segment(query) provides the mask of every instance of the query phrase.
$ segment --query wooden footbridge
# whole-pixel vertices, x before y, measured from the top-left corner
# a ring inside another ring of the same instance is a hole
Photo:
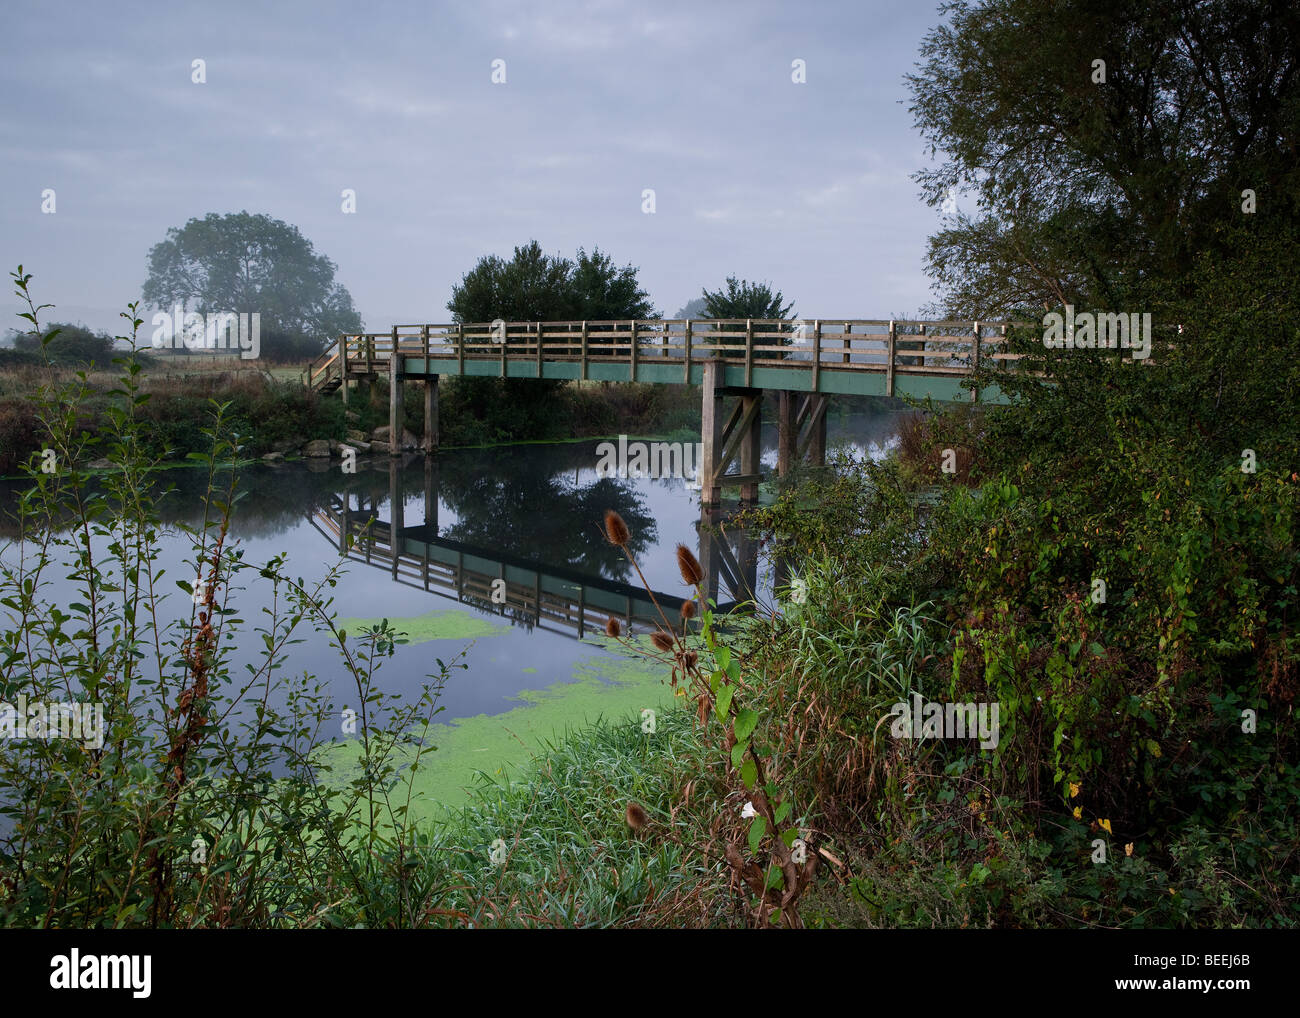
[[[975,386],[970,376],[982,366],[1007,369],[1022,355],[1007,352],[1006,322],[824,319],[769,320],[735,319],[461,323],[394,326],[389,332],[344,335],[303,374],[306,385],[323,393],[340,389],[346,402],[350,386],[365,387],[382,375],[389,379],[391,433],[401,434],[404,384],[424,383],[424,449],[431,453],[438,447],[438,380],[440,375],[689,384],[702,386],[702,503],[718,505],[723,486],[740,486],[742,500],[755,500],[759,481],[759,426],[763,393],[775,390],[779,401],[778,473],[783,475],[799,460],[824,465],[826,438],[826,397],[831,394],[910,396],[946,401],[1006,401],[997,385]]]

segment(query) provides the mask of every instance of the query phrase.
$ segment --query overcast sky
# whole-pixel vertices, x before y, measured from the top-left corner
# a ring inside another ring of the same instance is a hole
[[[934,296],[922,266],[926,239],[941,223],[941,210],[925,205],[910,174],[929,162],[912,123],[903,76],[914,68],[921,39],[939,16],[930,2],[623,2],[612,0],[420,2],[143,4],[115,1],[10,7],[0,43],[0,253],[6,273],[22,261],[40,300],[59,305],[53,316],[119,332],[118,310],[141,294],[150,247],[193,217],[246,210],[293,223],[337,268],[369,330],[401,323],[446,322],[451,287],[483,254],[502,254],[535,237],[549,254],[596,247],[634,266],[657,309],[667,316],[730,275],[772,282],[804,317],[882,317],[915,313]],[[3,327],[21,325],[6,286]],[[356,191],[356,214],[341,211],[344,188]],[[206,62],[206,84],[191,82],[194,59]],[[40,211],[45,188],[56,193],[56,213]],[[806,84],[791,81],[795,59],[806,62]],[[492,83],[494,60],[505,61],[505,84]],[[654,189],[655,213],[641,211],[646,188]]]

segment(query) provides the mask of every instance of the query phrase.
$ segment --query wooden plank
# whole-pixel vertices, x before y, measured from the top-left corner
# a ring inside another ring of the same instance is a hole
[[[635,382],[636,378],[638,350],[638,327],[637,323],[634,319],[631,323],[630,368],[630,376],[629,380]]]
[[[536,345],[536,377],[541,379],[543,371],[543,333],[542,324],[540,321],[536,323],[537,336]]]
[[[581,330],[581,380],[587,380],[588,376],[588,343],[589,339],[588,330],[588,323],[583,320]]]

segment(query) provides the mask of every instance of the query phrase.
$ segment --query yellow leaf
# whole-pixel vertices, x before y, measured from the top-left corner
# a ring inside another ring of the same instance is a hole
[[[1125,855],[1131,857],[1134,849],[1134,843],[1127,843],[1125,846]]]
[[[1109,819],[1102,819],[1098,821],[1100,827],[1102,827],[1109,834],[1113,834],[1113,833]]]
[[[1080,807],[1076,806],[1073,811],[1074,819],[1081,819],[1082,812]]]
[[[1074,798],[1079,794],[1081,787],[1080,783],[1069,783],[1069,797]]]

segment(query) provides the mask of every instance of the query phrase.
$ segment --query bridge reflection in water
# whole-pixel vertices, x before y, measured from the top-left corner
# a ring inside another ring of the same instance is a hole
[[[347,559],[388,571],[395,582],[423,590],[502,617],[525,628],[540,628],[579,639],[603,630],[611,617],[637,632],[659,625],[659,613],[644,587],[573,568],[457,540],[439,534],[438,508],[439,470],[437,459],[408,456],[405,462],[420,461],[424,467],[423,520],[408,523],[402,483],[403,461],[387,460],[380,468],[388,472],[387,519],[381,517],[381,492],[373,489],[333,494],[313,511],[309,523]],[[723,613],[757,597],[758,542],[722,509],[704,507],[697,527],[699,560],[705,572],[705,590]],[[688,592],[684,585],[675,585],[675,590],[654,592],[654,596],[672,623],[678,623],[678,608]],[[784,570],[777,565],[778,583]]]

